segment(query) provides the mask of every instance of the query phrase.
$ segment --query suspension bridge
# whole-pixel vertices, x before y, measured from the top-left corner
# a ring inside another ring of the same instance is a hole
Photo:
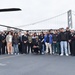
[[[46,30],[53,29],[58,29],[62,27],[65,28],[65,27],[74,28],[74,26],[75,20],[74,22],[75,16],[75,12],[71,10],[68,11],[57,15],[56,15],[52,17],[47,18],[42,20],[31,23],[23,25],[21,25],[13,27],[10,25],[4,25],[0,24],[0,26],[5,27],[11,29],[11,28],[16,30],[25,31],[25,30],[34,31]],[[2,11],[1,10],[1,12],[2,12]],[[36,27],[37,27],[37,28],[36,29]]]

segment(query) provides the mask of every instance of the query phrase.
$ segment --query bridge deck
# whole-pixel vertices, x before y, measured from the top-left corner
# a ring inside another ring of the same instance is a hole
[[[29,54],[31,55],[26,55],[22,54],[24,55],[14,55],[10,56],[12,55],[7,56],[9,55],[4,55],[0,56],[0,75],[74,75],[75,73],[75,57],[68,56],[70,57],[62,56],[64,57],[49,55],[35,55]]]

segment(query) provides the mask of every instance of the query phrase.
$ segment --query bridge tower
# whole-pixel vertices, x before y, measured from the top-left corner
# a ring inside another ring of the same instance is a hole
[[[73,28],[72,19],[72,10],[70,10],[67,12],[68,16],[68,26],[69,28]]]

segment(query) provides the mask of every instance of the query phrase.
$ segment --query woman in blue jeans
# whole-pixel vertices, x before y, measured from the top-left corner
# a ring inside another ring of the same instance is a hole
[[[19,45],[19,38],[17,33],[14,33],[13,40],[13,44],[15,56],[17,54],[19,54],[18,43]]]

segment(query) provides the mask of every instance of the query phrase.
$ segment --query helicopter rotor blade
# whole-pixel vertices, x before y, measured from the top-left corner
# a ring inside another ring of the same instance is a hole
[[[21,9],[19,8],[7,8],[3,9],[0,9],[0,12],[4,12],[15,11],[21,11]]]

